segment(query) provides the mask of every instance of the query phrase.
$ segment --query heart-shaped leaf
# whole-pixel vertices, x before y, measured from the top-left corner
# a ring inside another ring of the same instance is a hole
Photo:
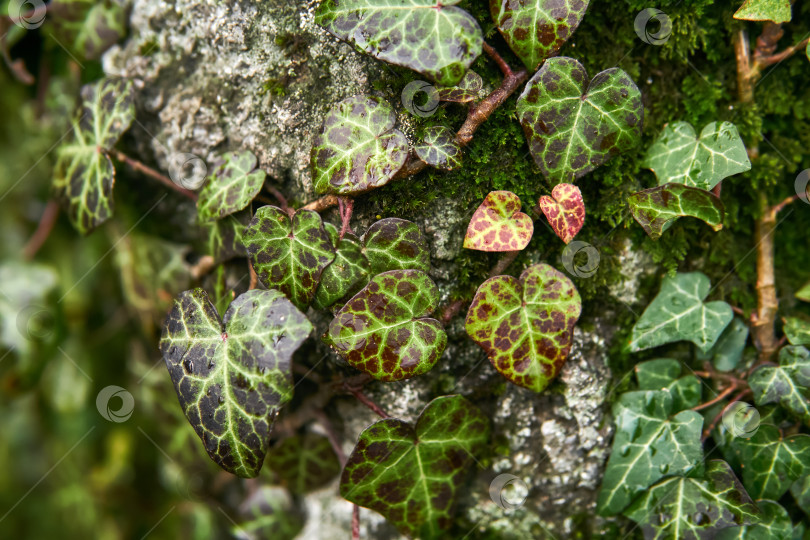
[[[234,524],[231,532],[233,537],[242,540],[266,539],[281,540],[292,540],[297,537],[305,525],[306,517],[287,491],[283,488],[267,486],[258,486],[239,507],[240,521],[239,525]]]
[[[793,345],[810,345],[810,322],[806,318],[798,317],[785,317],[783,320],[783,331],[789,343]]]
[[[414,150],[419,159],[432,166],[439,169],[449,171],[461,166],[461,148],[456,140],[454,132],[445,126],[433,126],[426,129],[421,143],[415,146]]]
[[[672,398],[672,413],[679,412],[699,405],[702,395],[702,382],[694,375],[680,376],[682,364],[676,360],[664,358],[643,362],[634,366],[640,390],[665,390]]]
[[[543,196],[539,198],[538,206],[549,222],[556,235],[567,244],[578,234],[584,224],[585,216],[585,208],[580,189],[571,184],[562,183],[553,188],[551,197]]]
[[[692,273],[678,273],[674,277],[668,276],[663,279],[660,291],[654,300],[650,303],[633,328],[629,347],[633,352],[677,341],[687,340],[692,342],[705,352],[712,347],[733,317],[732,309],[726,302],[716,301],[707,303],[703,302],[710,290],[709,278],[699,272]]]
[[[489,422],[483,413],[463,397],[455,395],[436,398],[425,407],[414,426],[397,419],[386,419],[372,425],[362,432],[355,448],[349,457],[341,477],[340,494],[349,501],[380,513],[403,534],[415,538],[441,538],[452,523],[457,501],[471,467],[481,458],[489,439]]]
[[[791,8],[791,2],[788,0],[745,0],[741,6],[734,15],[734,19],[756,21],[770,21],[777,24],[781,23],[790,22],[792,17]]]
[[[424,272],[416,270],[396,270],[378,274],[337,312],[323,340],[357,369],[367,373],[379,380],[390,381],[406,379],[429,371],[439,359],[447,343],[447,336],[440,322],[428,316],[437,308],[439,297],[438,288]]]
[[[407,158],[409,147],[407,139],[399,130],[393,129],[397,117],[390,105],[379,98],[371,96],[354,96],[335,104],[327,114],[321,132],[315,139],[311,153],[311,161],[313,168],[314,186],[317,193],[356,194],[387,184],[404,164]]]
[[[437,87],[439,101],[465,103],[476,100],[483,86],[483,81],[480,75],[469,69],[460,81],[454,86]]]
[[[243,233],[243,240],[258,278],[266,287],[281,290],[300,310],[305,310],[311,302],[317,289],[322,272],[335,258],[335,250],[319,214],[308,210],[298,210],[291,219],[286,212],[275,206],[265,206],[258,209],[250,223]]]
[[[533,232],[533,222],[527,214],[520,212],[521,202],[517,195],[508,191],[493,191],[488,194],[482,203],[475,211],[469,223],[463,246],[468,249],[492,252],[517,251],[524,249],[532,238]]]
[[[773,403],[779,403],[786,409],[801,419],[806,425],[810,426],[810,353],[806,348],[798,346],[789,346],[781,349],[779,356],[779,366],[763,365],[754,370],[749,376],[748,382],[758,406]]]
[[[757,522],[753,524],[736,527],[731,527],[724,529],[716,536],[716,540],[791,540],[793,528],[790,516],[784,508],[776,502],[766,499],[757,501],[756,504],[760,511]]]
[[[54,24],[54,33],[58,38],[60,44],[66,43],[69,48],[88,60],[96,60],[108,49],[126,34],[126,11],[123,4],[114,0],[52,0],[48,6],[48,22]]]
[[[630,77],[622,69],[612,68],[597,74],[591,81],[584,67],[575,59],[564,57],[549,58],[529,81],[517,102],[517,113],[524,130],[532,156],[545,177],[558,181],[571,182],[601,165],[614,156],[634,148],[640,142],[643,111],[640,92]]]
[[[55,195],[67,209],[68,217],[75,228],[83,234],[87,234],[114,214],[112,194],[115,175],[114,167],[106,152],[110,150],[129,127],[134,117],[134,94],[132,84],[124,79],[105,79],[96,83],[84,86],[81,91],[82,103],[72,124],[73,135],[59,147],[54,173],[53,190]]]
[[[753,524],[758,521],[760,512],[738,480],[727,463],[720,460],[712,460],[707,463],[705,479],[689,478],[681,476],[670,477],[659,482],[634,501],[624,514],[641,526],[646,540],[693,539],[714,538],[720,530],[741,525]]]
[[[176,299],[164,325],[160,348],[185,415],[201,439],[211,459],[229,472],[244,477],[257,477],[268,448],[270,430],[280,407],[291,399],[293,391],[291,364],[292,355],[310,334],[313,325],[278,291],[252,290],[240,295],[231,303],[222,320],[203,289],[182,292]]]
[[[361,241],[354,235],[347,232],[341,240],[339,236],[339,232],[334,225],[326,222],[325,226],[333,245],[336,246],[336,256],[333,262],[326,267],[322,274],[313,302],[313,306],[319,309],[326,309],[348,295],[352,295],[360,290],[367,282],[371,269],[368,260],[364,255]]]
[[[497,276],[485,281],[478,289],[466,317],[466,330],[473,340],[485,350],[491,363],[503,375],[512,382],[535,392],[541,392],[559,372],[569,353],[572,343],[574,326],[581,312],[581,297],[569,278],[549,265],[542,263],[528,267],[518,280],[510,276]]]
[[[201,222],[218,220],[227,215],[232,214],[247,207],[262,188],[266,175],[264,171],[256,169],[257,159],[255,155],[248,151],[226,153],[223,157],[223,162],[216,168],[208,182],[200,192],[197,202],[197,212]]]
[[[357,49],[387,62],[415,70],[440,85],[451,86],[459,82],[474,60],[482,53],[483,35],[478,23],[469,13],[455,6],[461,0],[325,0],[317,11],[315,20],[335,36],[354,45]]]
[[[547,58],[554,55],[571,36],[579,25],[589,4],[589,0],[489,0],[491,15],[508,45],[530,71],[536,70],[540,63]]]
[[[727,122],[713,122],[705,126],[699,138],[691,124],[680,121],[667,124],[661,134],[647,152],[643,165],[649,168],[656,174],[659,184],[677,183],[705,190],[711,190],[726,177],[750,170],[751,166],[745,146],[734,124]]]
[[[267,466],[279,477],[281,481],[292,493],[301,495],[318,489],[326,485],[340,473],[340,464],[328,438],[314,433],[307,433],[286,438],[269,450],[267,461]]]
[[[735,317],[723,332],[713,347],[706,353],[699,353],[698,358],[702,360],[712,359],[711,360],[717,370],[724,371],[730,371],[736,368],[742,358],[743,353],[749,333],[748,325],[739,318]]]
[[[703,419],[697,411],[684,410],[674,415],[673,398],[667,390],[624,392],[613,407],[616,429],[612,451],[607,466],[597,504],[601,515],[611,515],[619,513],[640,493],[666,475],[685,474],[699,465],[704,457],[700,439]]]
[[[724,206],[721,200],[711,192],[677,183],[669,183],[637,192],[628,198],[628,203],[633,217],[642,227],[653,240],[657,240],[678,218],[688,216],[700,219],[717,231],[721,229],[724,216]]]

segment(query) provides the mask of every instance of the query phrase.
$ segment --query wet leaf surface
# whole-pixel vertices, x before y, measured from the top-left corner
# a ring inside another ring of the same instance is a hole
[[[248,151],[226,153],[223,157],[223,161],[214,171],[207,183],[200,192],[197,202],[197,211],[199,219],[203,222],[217,220],[241,210],[248,206],[262,188],[266,175],[264,171],[256,169],[257,159],[255,155]]]
[[[533,234],[533,223],[530,217],[521,211],[521,202],[517,195],[508,191],[493,191],[488,194],[482,203],[475,211],[469,223],[463,246],[468,249],[493,252],[516,251],[524,249],[528,244]]]
[[[721,371],[730,371],[736,368],[742,358],[749,333],[748,325],[741,319],[736,316],[723,332],[713,347],[706,353],[698,352],[698,359],[710,359],[716,368]]]
[[[462,151],[455,137],[455,132],[444,126],[433,126],[426,129],[421,143],[415,146],[414,150],[417,156],[423,161],[429,165],[439,169],[449,171],[461,166]]]
[[[665,390],[672,398],[672,411],[677,412],[692,408],[700,403],[702,395],[702,382],[693,374],[681,376],[682,364],[674,359],[663,358],[643,362],[636,365],[635,370],[640,390]]]
[[[716,231],[722,229],[722,223],[725,213],[724,205],[720,199],[711,192],[677,183],[668,183],[660,186],[640,191],[629,197],[628,202],[633,217],[642,227],[653,240],[657,240],[678,218],[688,216],[702,220]]]
[[[363,246],[360,240],[354,234],[346,233],[343,238],[339,240],[339,232],[335,226],[327,223],[325,227],[336,250],[335,260],[327,266],[323,272],[313,302],[314,307],[321,309],[326,309],[348,295],[352,295],[357,292],[367,283],[371,269],[370,265],[363,252]]]
[[[549,222],[556,235],[567,244],[578,234],[584,224],[586,212],[580,189],[571,184],[562,183],[553,188],[551,197],[543,196],[539,198],[538,206]]]
[[[270,469],[277,474],[283,484],[294,494],[305,494],[325,486],[340,473],[340,463],[327,437],[311,433],[286,438],[269,450],[267,464]]]
[[[786,409],[799,418],[810,427],[810,353],[806,348],[798,346],[789,346],[781,349],[779,356],[779,366],[765,364],[757,368],[750,374],[748,381],[757,405],[764,405],[772,403],[779,403]]]

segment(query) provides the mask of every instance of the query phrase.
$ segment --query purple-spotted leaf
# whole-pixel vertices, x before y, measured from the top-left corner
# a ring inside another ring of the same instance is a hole
[[[571,349],[574,326],[581,312],[581,298],[574,285],[567,276],[545,263],[529,266],[521,275],[519,280],[509,276],[496,276],[484,282],[477,291],[466,317],[466,330],[473,340],[485,350],[493,366],[511,382],[536,392],[541,392],[559,372]]]
[[[293,396],[292,355],[310,334],[313,325],[277,290],[251,290],[239,296],[231,303],[222,320],[203,289],[182,292],[176,299],[164,325],[160,348],[185,415],[202,441],[211,459],[228,471],[241,477],[254,477],[258,475],[269,445],[269,437],[274,419],[279,410]]]
[[[108,49],[126,34],[127,10],[123,3],[115,0],[51,0],[48,6],[48,24],[53,24],[53,37],[83,58],[90,60],[96,60]]]
[[[754,21],[770,21],[776,24],[790,22],[792,17],[791,10],[791,2],[788,0],[745,0],[741,6],[734,15],[734,19]]]
[[[440,322],[428,316],[437,308],[439,297],[438,288],[424,272],[417,270],[396,270],[378,274],[337,312],[323,339],[352,366],[382,381],[392,381],[405,379],[428,372],[439,359],[447,343],[447,336]]]
[[[252,216],[249,208],[210,223],[203,224],[201,228],[205,239],[206,253],[214,258],[217,264],[236,257],[247,257],[248,253],[241,237]]]
[[[633,217],[653,240],[657,240],[678,218],[686,216],[698,218],[710,226],[716,231],[722,229],[722,223],[724,216],[724,206],[721,200],[711,192],[677,183],[670,183],[637,192],[628,198],[628,202]]]
[[[463,246],[464,248],[491,252],[518,251],[524,249],[532,238],[533,232],[533,222],[527,214],[520,212],[521,202],[517,195],[508,191],[493,191],[488,194],[482,203],[475,211],[469,223]]]
[[[340,464],[333,448],[327,437],[311,433],[286,438],[269,450],[267,461],[268,466],[291,492],[297,494],[305,494],[320,488],[327,484],[340,473]]]
[[[390,418],[375,423],[362,432],[357,444],[348,459],[341,477],[340,494],[349,501],[380,513],[403,534],[413,538],[430,539],[448,537],[446,531],[452,524],[457,502],[462,492],[464,482],[476,462],[480,461],[488,443],[490,427],[487,417],[469,401],[458,395],[437,397],[427,405],[413,426],[401,420]]]
[[[408,155],[408,141],[402,133],[394,128],[396,116],[390,105],[379,98],[371,96],[354,96],[335,104],[327,114],[321,132],[315,139],[311,154],[314,187],[317,193],[358,194],[388,183],[404,164]]]
[[[553,188],[551,197],[543,196],[539,199],[538,206],[549,222],[556,235],[567,244],[578,234],[584,224],[585,216],[585,207],[580,190],[575,185],[562,183]]]
[[[362,242],[353,234],[347,232],[343,238],[339,238],[339,232],[334,225],[326,222],[325,226],[336,252],[336,256],[332,263],[327,266],[321,275],[320,282],[313,300],[313,306],[318,309],[326,309],[342,299],[357,292],[366,284],[371,271],[369,262],[363,252]]]
[[[482,53],[483,35],[478,23],[469,13],[455,6],[461,0],[324,0],[316,12],[315,21],[337,37],[352,44],[359,50],[387,62],[415,70],[441,85],[449,86],[458,83],[472,63]]]
[[[580,23],[589,4],[589,0],[489,0],[491,15],[502,35],[510,47],[530,71],[535,71],[542,61],[556,53],[575,31]]]
[[[243,241],[259,279],[266,287],[281,290],[300,310],[305,310],[312,300],[318,286],[322,272],[335,258],[335,249],[318,213],[307,210],[298,210],[291,219],[287,213],[275,206],[265,206],[258,209],[250,223],[243,233]]]
[[[223,160],[214,171],[208,182],[200,192],[197,202],[197,211],[199,219],[203,222],[217,220],[246,208],[262,188],[266,175],[264,171],[256,169],[257,159],[251,151],[229,152],[223,156]]]
[[[460,81],[455,86],[441,87],[437,88],[439,101],[466,103],[476,100],[483,86],[483,81],[480,75],[469,69]]]
[[[414,150],[417,156],[423,161],[429,165],[442,170],[450,171],[460,166],[462,153],[461,148],[456,139],[454,132],[445,126],[433,126],[426,129],[421,143],[415,146]]]
[[[549,58],[529,81],[517,102],[517,113],[524,130],[533,157],[544,176],[553,180],[571,182],[603,164],[616,155],[632,149],[640,142],[643,111],[640,92],[630,77],[622,69],[612,68],[597,74],[591,81],[584,67],[575,59],[564,57]]]

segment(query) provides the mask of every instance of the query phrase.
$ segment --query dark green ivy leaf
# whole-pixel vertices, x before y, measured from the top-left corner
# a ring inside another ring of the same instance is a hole
[[[252,218],[250,208],[230,215],[220,220],[204,224],[202,228],[206,243],[206,253],[214,258],[217,264],[221,263],[235,257],[247,257],[248,253],[242,238],[245,229]]]
[[[776,502],[769,500],[759,500],[755,503],[761,512],[757,523],[724,529],[716,536],[716,540],[791,540],[793,527],[790,517],[785,509]]]
[[[422,142],[414,147],[414,151],[419,158],[429,165],[442,170],[449,171],[459,167],[461,164],[461,158],[462,154],[460,146],[456,140],[454,132],[445,126],[431,126],[425,130]]]
[[[679,378],[682,364],[674,359],[663,358],[644,362],[636,365],[635,370],[640,390],[663,390],[669,393],[673,399],[672,411],[677,412],[695,407],[699,404],[702,396],[702,383],[696,376],[691,374]]]
[[[741,359],[749,333],[748,325],[736,316],[723,332],[713,347],[706,353],[698,352],[698,358],[702,360],[711,360],[717,370],[724,371],[730,371],[737,367]]]
[[[336,256],[333,262],[328,265],[321,275],[320,282],[313,301],[313,306],[319,309],[326,309],[348,295],[353,295],[366,284],[370,273],[370,265],[363,252],[362,242],[353,234],[347,232],[341,240],[337,228],[330,223],[326,223],[325,227],[336,250]]]
[[[284,540],[292,540],[298,536],[305,524],[305,516],[290,496],[283,488],[267,486],[259,486],[240,507],[241,523],[233,526],[232,533],[237,540],[256,540],[261,539]]]
[[[48,22],[53,24],[55,34],[58,38],[60,43],[65,43],[72,51],[76,52],[82,57],[89,60],[99,59],[104,52],[123,37],[126,32],[126,13],[123,3],[113,0],[51,0],[48,6]]]
[[[810,380],[810,353],[806,348],[799,346],[788,346],[781,349],[779,356],[779,366],[766,364],[757,368],[749,375],[748,382],[757,405],[764,405],[777,402],[810,427]]]
[[[437,87],[439,101],[465,103],[474,101],[483,87],[483,81],[480,75],[469,69],[460,81],[455,86]]]
[[[269,450],[267,461],[268,467],[277,474],[281,481],[292,493],[300,495],[313,491],[326,485],[340,473],[340,464],[328,438],[312,433],[307,433],[286,438]]]
[[[792,345],[810,345],[810,321],[803,317],[785,317],[783,320],[783,330],[788,342]]]
[[[791,487],[790,490],[799,507],[810,517],[810,472],[794,482]]]
[[[197,213],[201,222],[205,222],[217,220],[246,208],[262,188],[266,175],[264,171],[256,169],[257,159],[255,155],[248,151],[226,153],[206,184],[200,192],[197,202]]]
[[[657,240],[669,227],[678,218],[686,216],[694,217],[703,221],[717,231],[721,229],[725,212],[723,204],[719,197],[708,191],[676,183],[670,183],[637,192],[628,198],[628,203],[633,217],[653,240]]]

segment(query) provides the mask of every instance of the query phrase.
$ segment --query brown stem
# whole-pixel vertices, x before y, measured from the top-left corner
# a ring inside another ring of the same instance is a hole
[[[737,68],[737,73],[738,95],[740,101],[744,103],[749,103],[753,101],[753,96],[754,80],[751,70],[751,60],[747,33],[743,28],[735,35],[734,44]]]
[[[708,408],[721,401],[736,390],[738,387],[734,384],[732,384],[711,400],[704,403],[696,406],[691,409],[694,411],[699,411],[703,409]]]
[[[449,324],[449,323],[463,308],[467,301],[463,299],[458,299],[448,304],[442,311],[439,320],[445,325]]]
[[[258,277],[250,258],[248,258],[248,264],[250,276],[250,280],[248,290],[253,290],[257,287],[258,281]]]
[[[326,195],[318,199],[309,203],[301,208],[301,210],[309,210],[317,212],[321,212],[328,209],[338,205],[338,197],[335,195]]]
[[[786,207],[796,201],[799,197],[795,195],[794,196],[790,196],[771,208],[770,211],[774,216],[774,217]]]
[[[810,38],[806,38],[795,45],[788,48],[781,52],[761,59],[759,63],[763,66],[767,66],[778,63],[788,58],[797,52],[804,50],[810,41]]]
[[[359,506],[354,503],[352,513],[352,520],[351,524],[352,530],[352,540],[360,540],[360,529]]]
[[[471,108],[466,120],[457,133],[456,138],[458,142],[461,146],[466,146],[472,139],[475,132],[489,117],[518,87],[521,84],[527,80],[529,74],[524,70],[520,70],[516,72],[512,72],[504,78],[500,87],[495,90],[476,106]]]
[[[721,180],[711,191],[715,196],[719,198],[721,197],[722,189],[722,182]]]
[[[755,240],[757,247],[757,282],[756,286],[758,305],[757,310],[752,319],[751,331],[759,352],[759,362],[765,362],[771,359],[777,348],[777,341],[775,333],[775,323],[779,304],[775,284],[774,259],[774,243],[773,238],[776,225],[776,215],[768,206],[766,194],[762,193],[760,197],[760,209],[763,215],[756,221]]]
[[[315,415],[318,421],[322,426],[331,445],[340,462],[341,466],[345,466],[347,459],[345,454],[340,444],[340,440],[332,423],[327,416],[324,411],[319,409],[315,411]]]
[[[36,230],[26,244],[23,250],[23,258],[27,260],[31,260],[50,235],[59,213],[59,205],[57,201],[52,200],[47,203],[39,222]]]
[[[291,214],[291,209],[286,198],[281,192],[274,187],[267,184],[263,187],[277,200],[279,204],[281,209],[286,213]]]
[[[365,405],[379,416],[384,419],[391,417],[380,408],[374,401],[369,398],[358,389],[347,387],[347,390],[359,401]]]
[[[730,399],[728,404],[717,414],[706,429],[704,429],[701,440],[703,443],[707,440],[711,433],[717,425],[722,417],[734,403],[740,401],[745,396],[751,392],[750,388],[746,388]]]
[[[187,197],[192,200],[197,201],[197,194],[176,184],[169,178],[155,170],[147,166],[139,161],[129,157],[118,150],[113,149],[112,154],[117,160],[122,162],[134,169],[160,182],[170,188]]]
[[[353,211],[354,199],[347,197],[338,197],[342,224],[340,232],[339,239],[342,240],[346,233],[350,231],[349,225]]]
[[[190,273],[193,279],[198,280],[210,272],[216,265],[215,259],[209,255],[204,255],[199,259],[195,265],[190,268]]]
[[[520,251],[511,251],[509,252],[505,252],[495,265],[491,270],[488,276],[490,278],[503,274],[506,270],[517,257],[520,253]]]
[[[485,42],[483,44],[483,50],[488,56],[494,60],[505,77],[510,77],[513,73],[511,67],[507,63],[492,46]]]

